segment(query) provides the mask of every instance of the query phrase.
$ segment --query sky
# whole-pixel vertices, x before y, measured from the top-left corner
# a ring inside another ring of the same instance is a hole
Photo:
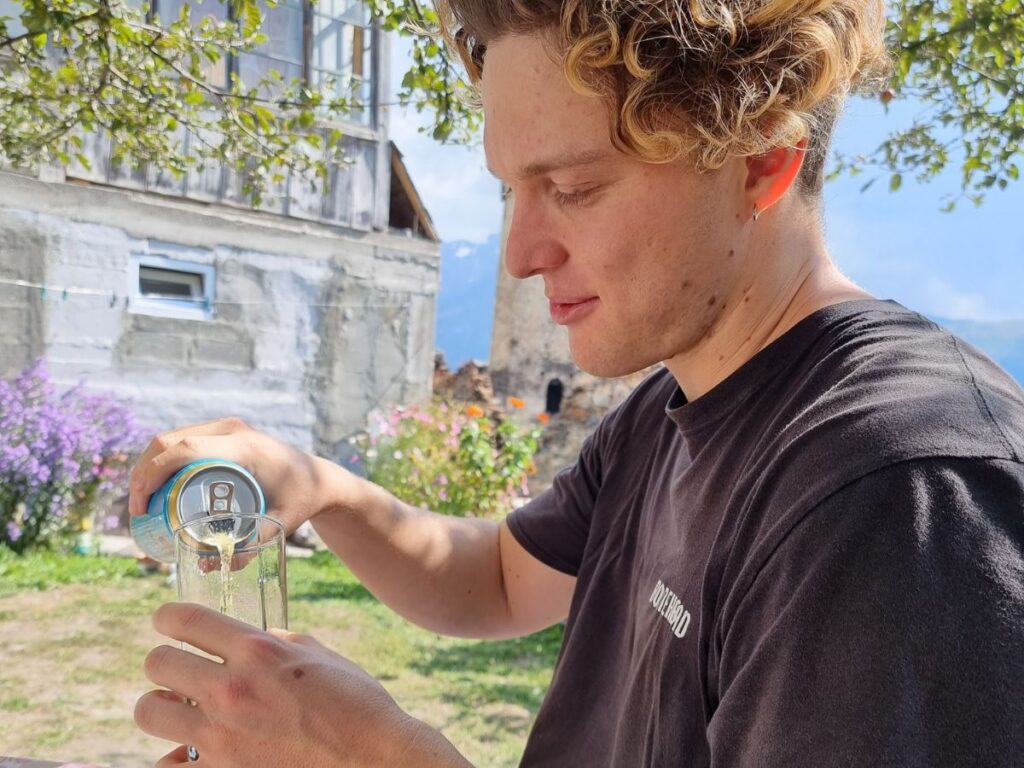
[[[886,175],[864,193],[859,192],[871,172],[830,182],[825,189],[826,232],[831,254],[843,272],[877,297],[895,300],[933,317],[991,321],[1024,318],[1024,182],[1013,183],[1004,191],[991,191],[980,209],[964,199],[953,213],[940,212],[945,196],[960,191],[956,168],[929,184],[920,184],[904,175],[902,189],[890,194]],[[413,112],[392,108],[391,136],[403,153],[412,178],[444,240],[483,241],[500,231],[502,213],[499,184],[486,170],[482,146],[443,146],[417,130],[425,119]],[[870,152],[889,131],[908,126],[914,105],[894,103],[888,115],[879,102],[852,98],[836,132],[835,148],[851,154]],[[408,65],[408,46],[403,40],[394,40],[392,62],[393,94]]]

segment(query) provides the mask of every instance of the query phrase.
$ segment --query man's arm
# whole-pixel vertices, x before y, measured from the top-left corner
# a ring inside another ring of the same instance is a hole
[[[508,532],[506,526],[493,521],[439,515],[410,507],[379,487],[357,477],[325,459],[316,458],[252,428],[240,420],[228,418],[174,430],[153,438],[132,471],[129,508],[133,515],[143,514],[148,497],[180,468],[197,459],[214,457],[234,461],[250,470],[262,486],[270,506],[268,512],[281,521],[289,532],[310,518],[327,544],[381,600],[410,620],[436,632],[470,637],[489,638],[525,635],[565,618],[576,580],[546,566],[528,554]]]
[[[713,765],[984,766],[1017,766],[1024,748],[1024,585],[1024,466],[1008,460],[929,459],[888,467],[847,486],[799,520],[762,562],[751,562],[747,588],[724,597],[718,625],[713,629],[709,665],[718,678],[711,683],[708,733]]]
[[[438,633],[467,637],[496,638],[526,635],[566,618],[576,579],[549,567],[530,555],[510,533],[506,524],[490,520],[445,516],[409,506],[378,486],[354,477],[336,465],[322,460],[319,470],[329,476],[319,484],[334,491],[312,522],[321,538],[375,596],[408,620]]]

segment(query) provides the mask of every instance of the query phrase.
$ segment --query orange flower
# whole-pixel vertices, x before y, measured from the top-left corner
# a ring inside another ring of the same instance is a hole
[[[509,404],[513,407],[517,409],[521,409],[525,407],[525,403],[522,399],[515,397],[509,397]]]
[[[476,405],[469,405],[465,410],[466,414],[470,417],[477,418],[484,416],[484,412],[482,408]]]
[[[549,414],[545,412],[538,414],[537,418],[539,422],[546,425],[549,422],[550,418]]]

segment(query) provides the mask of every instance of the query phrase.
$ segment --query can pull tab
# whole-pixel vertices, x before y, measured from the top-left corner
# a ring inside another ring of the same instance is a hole
[[[215,481],[210,483],[209,490],[209,515],[230,514],[233,508],[234,485],[230,482],[226,481]]]

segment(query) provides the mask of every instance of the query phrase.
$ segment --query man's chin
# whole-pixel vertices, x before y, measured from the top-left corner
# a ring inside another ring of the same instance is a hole
[[[570,351],[573,361],[580,369],[589,374],[601,378],[619,378],[642,371],[659,362],[658,359],[648,359],[637,354],[638,350],[616,350],[608,348],[600,349],[593,349],[586,345],[573,343],[570,335]]]

